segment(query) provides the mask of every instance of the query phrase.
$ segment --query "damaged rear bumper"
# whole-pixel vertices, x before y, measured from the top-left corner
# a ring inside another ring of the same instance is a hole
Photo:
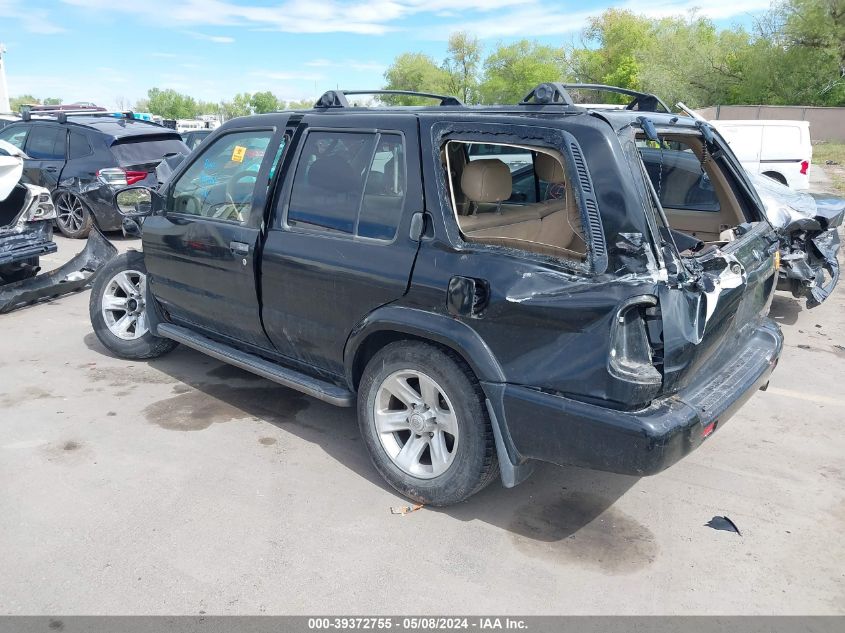
[[[21,222],[19,229],[0,232],[0,266],[7,266],[33,258],[56,252],[57,246],[52,240],[52,231],[51,220],[36,222]]]
[[[716,373],[701,372],[701,379],[674,395],[654,401],[648,408],[637,411],[619,411],[516,385],[484,385],[491,400],[498,419],[502,421],[500,428],[513,463],[518,464],[530,459],[636,476],[655,474],[670,466],[695,449],[714,431],[720,427],[760,388],[766,386],[782,350],[783,338],[777,324],[766,319],[730,363],[723,364]]]
[[[49,297],[53,297],[79,290],[91,283],[97,271],[117,254],[117,249],[97,229],[93,228],[84,249],[71,260],[58,269],[33,278],[13,283],[0,287],[0,314]]]

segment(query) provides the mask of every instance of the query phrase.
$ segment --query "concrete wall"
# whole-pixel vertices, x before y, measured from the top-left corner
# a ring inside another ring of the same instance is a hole
[[[813,140],[845,142],[845,107],[781,106],[726,106],[722,105],[705,108],[697,111],[700,115],[709,120],[806,120],[810,122],[810,135]]]

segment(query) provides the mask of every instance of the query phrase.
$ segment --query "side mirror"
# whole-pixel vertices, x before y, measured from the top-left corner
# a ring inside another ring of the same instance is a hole
[[[135,186],[122,189],[117,192],[114,197],[114,206],[119,214],[127,218],[138,218],[151,215],[162,205],[154,203],[161,202],[161,196],[158,192],[143,186]]]

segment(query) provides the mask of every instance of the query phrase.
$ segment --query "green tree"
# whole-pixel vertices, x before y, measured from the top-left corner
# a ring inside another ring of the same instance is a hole
[[[384,89],[397,90],[408,90],[435,93],[443,93],[448,91],[450,78],[448,72],[436,64],[432,58],[422,53],[405,53],[398,56],[384,74],[386,84]],[[399,95],[397,96],[385,96],[381,99],[386,103],[394,105],[427,105],[432,104],[430,100],[409,96]]]
[[[442,67],[448,75],[447,89],[448,93],[457,96],[465,103],[474,103],[478,101],[477,87],[479,82],[478,76],[481,57],[481,48],[478,38],[466,32],[457,32],[450,35],[448,45],[448,54]]]
[[[293,110],[298,110],[311,109],[315,103],[316,99],[305,99],[301,100],[289,101],[285,104],[284,109]]]
[[[277,111],[283,109],[283,101],[280,106],[280,100],[270,91],[256,92],[251,96],[250,103],[253,112],[257,114]]]
[[[816,91],[813,102],[820,105],[845,105],[845,2],[841,0],[787,0],[780,8],[784,16],[784,37],[788,50],[793,50],[800,56],[806,56],[803,65],[811,77],[809,84],[815,85]]]
[[[481,102],[489,104],[516,104],[535,86],[544,82],[560,81],[564,79],[564,65],[565,57],[563,49],[542,45],[530,40],[521,40],[509,45],[499,45],[484,62],[484,75],[479,87]]]
[[[252,95],[246,92],[236,94],[231,101],[226,101],[222,103],[222,108],[225,118],[229,119],[252,114],[253,110],[251,103]]]
[[[50,97],[43,99],[42,103],[45,105],[61,105],[64,101],[60,98],[53,97]]]
[[[151,113],[161,116],[166,119],[185,119],[192,118],[198,115],[197,101],[191,96],[179,93],[172,89],[168,89],[162,90],[158,88],[152,88],[148,90],[148,108]]]
[[[10,107],[12,112],[16,112],[20,111],[21,107],[25,105],[34,105],[42,103],[37,98],[29,94],[25,94],[10,98]]]

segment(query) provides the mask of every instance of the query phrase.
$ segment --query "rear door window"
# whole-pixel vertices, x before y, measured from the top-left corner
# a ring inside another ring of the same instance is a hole
[[[295,171],[286,222],[290,226],[389,241],[394,238],[403,211],[406,192],[406,161],[404,139],[401,134],[334,131],[314,131],[307,136]]]
[[[31,159],[48,160],[64,160],[66,153],[66,145],[67,131],[63,128],[50,126],[36,125],[33,128],[27,139],[24,151]]]

